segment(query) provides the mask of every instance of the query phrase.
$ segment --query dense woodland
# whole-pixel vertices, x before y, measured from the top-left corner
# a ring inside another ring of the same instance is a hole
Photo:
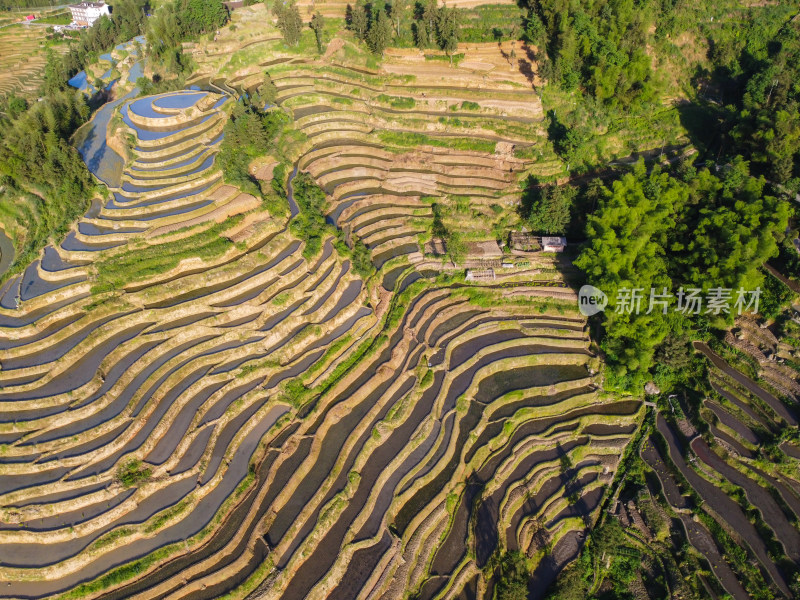
[[[576,262],[589,282],[607,292],[612,308],[605,313],[601,346],[612,369],[612,385],[636,391],[652,376],[667,386],[683,376],[659,357],[674,350],[676,338],[682,355],[689,353],[688,342],[732,321],[730,315],[620,314],[613,312],[618,289],[652,288],[674,293],[682,287],[748,289],[763,288],[767,307],[782,284],[764,275],[762,264],[780,255],[793,211],[791,197],[800,190],[800,114],[798,110],[800,25],[795,17],[797,9],[784,4],[745,9],[735,3],[637,2],[541,1],[529,5],[524,36],[536,48],[540,74],[547,83],[570,93],[578,108],[568,114],[550,111],[548,133],[555,152],[578,174],[594,170],[604,176],[585,185],[556,187],[536,179],[526,182],[520,213],[532,229],[544,233],[568,233],[572,238],[589,240]],[[668,87],[657,67],[676,63],[676,39],[691,35],[708,50],[703,67],[684,74],[690,87],[682,91],[688,98],[677,108],[698,154],[657,167],[640,162],[628,173],[580,163],[579,156],[593,136],[592,121],[621,119],[634,120],[659,110]]]

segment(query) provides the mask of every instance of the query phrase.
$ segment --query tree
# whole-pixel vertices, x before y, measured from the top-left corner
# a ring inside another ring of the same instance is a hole
[[[373,53],[382,56],[392,37],[392,25],[390,19],[383,10],[377,12],[377,16],[369,29],[367,40],[369,46]]]
[[[529,574],[528,569],[524,555],[517,551],[505,553],[497,559],[500,575],[497,585],[497,596],[498,600],[527,600],[528,594],[528,586]]]
[[[423,49],[427,47],[428,43],[428,33],[426,25],[424,20],[418,20],[413,25],[413,31],[415,43],[418,48]]]
[[[424,4],[421,8],[420,20],[423,24],[422,30],[425,34],[421,47],[430,47],[433,43],[435,38],[437,18],[439,10],[437,0],[426,0]]]
[[[764,284],[762,265],[779,252],[778,245],[785,235],[790,209],[786,202],[765,194],[765,179],[750,176],[747,162],[738,156],[720,178],[706,169],[698,171],[684,165],[681,178],[655,168],[648,174],[641,160],[629,174],[608,188],[602,188],[598,210],[588,220],[586,232],[590,243],[574,263],[586,273],[587,282],[608,294],[609,305],[604,314],[604,335],[601,346],[619,386],[632,390],[638,388],[655,364],[654,353],[660,347],[661,363],[675,360],[678,343],[664,342],[667,333],[684,331],[693,326],[718,323],[722,325],[732,320],[738,290],[751,291]],[[701,302],[690,307],[684,299],[683,312],[677,313],[680,288],[698,290],[695,294]],[[709,295],[720,298],[725,290],[731,300],[726,310],[716,310],[703,299]],[[650,294],[660,295],[669,305],[650,305]]]
[[[666,252],[669,232],[674,228],[674,206],[685,201],[687,193],[680,183],[656,169],[648,176],[643,162],[639,162],[634,173],[629,173],[607,190],[599,210],[588,219],[587,236],[590,242],[574,263],[586,273],[587,282],[603,291],[609,297],[609,305],[605,312],[605,332],[601,344],[613,373],[631,389],[639,387],[653,363],[655,349],[669,332],[665,317],[659,310],[647,313],[647,299],[637,300],[632,290],[640,290],[639,295],[655,290],[671,289]]]
[[[278,91],[268,72],[265,71],[263,83],[257,90],[260,98],[263,102],[274,105],[276,101]]]
[[[548,129],[548,138],[551,142],[555,151],[561,159],[566,162],[568,171],[574,165],[579,155],[581,149],[589,137],[585,120],[580,121],[573,116],[573,121],[579,121],[571,123],[569,127],[559,120],[554,110],[550,110],[547,115],[549,120]]]
[[[273,13],[277,18],[277,26],[288,46],[295,46],[299,41],[302,30],[302,21],[300,13],[294,0],[290,0],[287,4],[281,0],[276,0],[273,9]]]
[[[44,71],[42,89],[45,95],[52,95],[66,88],[69,73],[66,68],[65,63],[52,49],[47,49],[47,60]]]
[[[28,109],[28,103],[26,99],[13,94],[8,98],[7,105],[7,111],[9,118],[13,120],[17,118]]]
[[[181,44],[185,40],[195,38],[199,35],[216,30],[228,21],[228,11],[220,0],[205,2],[201,0],[172,0],[161,5],[155,12],[154,16],[147,21],[147,44],[149,57],[158,61],[165,65],[170,72],[181,73],[190,66],[190,60],[183,55]]]
[[[395,30],[395,34],[398,39],[404,39],[403,35],[404,31],[403,24],[406,21],[410,8],[408,0],[393,0],[386,6],[394,25]]]
[[[685,333],[679,334],[674,332],[670,332],[658,348],[655,355],[658,363],[676,371],[678,371],[688,367],[691,363],[690,339]]]
[[[457,48],[459,38],[460,22],[460,14],[458,8],[448,8],[443,6],[440,10],[437,11],[436,22],[437,39],[439,46],[448,56],[452,66],[452,55]]]
[[[310,23],[310,28],[314,31],[317,47],[320,54],[323,52],[323,33],[325,24],[324,21],[324,17],[317,11],[313,16]]]
[[[554,235],[564,235],[571,219],[571,210],[577,195],[577,189],[568,185],[540,186],[534,177],[528,180],[528,186],[522,200],[522,209],[526,216],[531,230],[540,233]]]
[[[680,273],[682,281],[704,289],[712,287],[756,289],[762,282],[763,276],[760,270],[764,262],[778,254],[778,247],[788,223],[789,208],[786,203],[764,193],[765,181],[750,176],[748,163],[738,156],[721,179],[704,169],[688,180],[687,187],[689,194],[670,244],[674,272]]]
[[[368,29],[368,19],[366,10],[361,0],[351,9],[350,28],[355,34],[358,39],[364,41],[366,37]]]
[[[181,15],[181,19],[183,26],[187,28],[192,35],[196,35],[213,31],[225,24],[228,18],[228,12],[221,0],[188,0]]]

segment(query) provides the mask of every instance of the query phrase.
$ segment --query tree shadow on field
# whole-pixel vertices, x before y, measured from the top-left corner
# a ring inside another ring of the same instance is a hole
[[[681,124],[685,129],[693,146],[698,149],[700,160],[714,160],[724,151],[729,127],[720,108],[711,104],[686,102],[676,105]]]
[[[533,85],[534,79],[535,74],[533,68],[533,64],[527,60],[523,59],[518,59],[517,61],[519,70],[522,75]]]

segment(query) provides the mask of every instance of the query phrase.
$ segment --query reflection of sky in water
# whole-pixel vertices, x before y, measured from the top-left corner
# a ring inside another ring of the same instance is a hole
[[[77,89],[82,90],[86,89],[87,85],[87,75],[85,71],[81,71],[68,80],[68,84],[72,87]]]
[[[143,192],[152,191],[165,188],[167,184],[161,183],[157,177],[153,179],[138,179],[144,185],[139,185],[129,182],[125,182],[122,188],[123,192]],[[175,174],[174,177],[184,177],[196,175],[209,168],[214,164],[214,156],[210,155],[203,160],[193,169]]]
[[[198,93],[179,93],[165,96],[154,99],[152,103],[155,107],[171,109],[186,109],[194,105],[207,94],[203,91]],[[138,112],[135,108],[133,112]]]
[[[185,198],[193,195],[202,193],[212,187],[217,182],[211,182],[198,187],[166,195],[137,204],[140,198],[130,198],[123,193],[117,192],[114,193],[114,199],[109,201],[105,207],[107,209],[127,209],[132,207],[126,205],[134,204],[138,207],[145,207]]]
[[[138,94],[138,89],[134,89],[124,97],[112,102],[107,103],[98,110],[93,119],[79,134],[82,139],[77,140],[77,148],[89,170],[102,181],[109,185],[114,186],[118,184],[123,164],[122,158],[114,151],[107,147],[105,133],[114,109],[127,99]]]
[[[153,109],[153,97],[145,97],[132,102],[128,106],[130,111],[131,111],[136,115],[142,117],[154,119],[162,119],[174,116],[158,112]]]
[[[134,63],[131,67],[129,71],[128,77],[128,81],[134,83],[136,82],[138,78],[143,76],[143,71],[142,62],[141,61]]]
[[[176,169],[186,166],[195,162],[199,162],[199,165],[190,170],[180,172],[175,174],[174,177],[182,177],[196,174],[210,167],[213,163],[214,157],[210,155],[201,160],[201,155],[195,155],[185,161],[162,168],[149,170],[141,169],[137,170],[143,175],[136,175],[137,177],[141,177],[146,173],[150,173],[155,174],[161,171]]]
[[[108,103],[98,109],[90,123],[79,132],[75,144],[89,170],[102,181],[111,187],[120,187],[124,164],[123,159],[107,145],[105,135],[110,119],[118,107],[125,123],[134,129],[141,140],[158,140],[200,125],[212,117],[213,112],[189,124],[183,123],[169,131],[153,131],[136,127],[131,121],[129,111],[143,117],[162,118],[172,116],[154,111],[154,106],[160,109],[184,110],[194,105],[209,93],[194,85],[191,89],[154,98],[133,99],[140,92],[136,88],[123,97]],[[169,186],[160,183],[157,176],[160,171],[191,169],[177,174],[182,177],[195,175],[213,167],[215,156],[203,147],[218,144],[224,136],[220,134],[203,146],[197,145],[176,154],[173,163],[150,169],[143,163],[131,169],[132,176],[151,174],[157,177],[138,181],[148,185],[136,185],[128,181],[122,186],[123,192],[114,194],[114,198],[104,204],[104,208],[113,211],[104,218],[114,221],[130,217],[113,217],[114,209],[135,209],[150,207],[156,214],[138,215],[134,218],[145,221],[188,212],[213,204],[209,199],[198,199],[187,206],[158,210],[159,205],[202,194],[215,185],[218,181],[204,182],[195,188],[164,195],[158,198],[130,198],[142,191],[151,192],[166,191]],[[64,249],[95,250],[109,246],[80,243],[73,234],[65,240]],[[83,90],[93,90],[86,73],[82,71],[68,82],[74,87]],[[102,235],[111,231],[81,222],[78,227],[81,233],[87,235]],[[140,60],[131,66],[127,80],[133,82],[143,75],[143,64]],[[47,263],[53,267],[61,267],[51,251]],[[116,49],[132,51],[132,44],[119,44]],[[224,97],[215,102],[215,109],[221,106],[230,98]],[[108,82],[105,89],[110,90],[119,80]],[[113,66],[101,78],[109,80]],[[107,54],[100,57],[107,60],[111,57]]]
[[[114,61],[113,57],[112,57],[111,53],[104,53],[99,56],[100,60],[105,60],[113,63]]]
[[[54,272],[66,270],[83,263],[66,261],[61,257],[52,245],[47,245],[44,250],[44,254],[41,263],[41,267],[46,271]]]
[[[178,127],[164,131],[155,131],[148,129],[142,129],[136,126],[131,119],[128,110],[130,105],[127,105],[120,110],[124,123],[136,132],[138,139],[144,141],[152,141],[159,140],[202,124],[212,117],[213,113],[205,116],[201,120],[183,124]],[[163,119],[168,115],[158,115]]]
[[[214,203],[212,200],[206,199],[205,200],[194,202],[169,210],[158,211],[148,214],[138,214],[134,217],[127,216],[119,217],[115,217],[111,216],[109,220],[127,220],[133,218],[138,221],[149,221],[157,219],[181,214],[206,207]],[[109,202],[105,209],[128,209],[149,207],[160,203],[163,201],[156,201],[138,205],[134,207],[126,206],[117,206],[111,200]],[[190,195],[201,192],[200,190],[194,190],[184,195]]]
[[[65,240],[61,245],[62,248],[69,251],[98,251],[115,247],[123,244],[125,242],[109,242],[89,245],[77,239],[74,231],[69,233]]]
[[[92,236],[113,234],[134,233],[142,231],[147,228],[137,227],[123,227],[113,228],[113,226],[104,227],[100,227],[88,222],[78,222],[78,231],[83,235]]]

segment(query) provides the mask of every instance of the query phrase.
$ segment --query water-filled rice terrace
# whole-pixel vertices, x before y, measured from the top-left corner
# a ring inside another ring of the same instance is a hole
[[[469,188],[476,204],[503,197],[512,186],[516,159],[485,152],[428,146],[393,162],[390,152],[354,141],[366,114],[312,110],[333,101],[300,70],[276,79],[281,103],[293,108],[296,125],[311,139],[296,167],[312,174],[329,195],[330,219],[366,240],[379,273],[364,281],[328,238],[318,256],[303,257],[304,240],[293,237],[284,218],[272,217],[257,199],[223,183],[215,158],[227,117],[227,95],[193,90],[143,98],[125,97],[103,107],[75,140],[88,166],[111,189],[109,197],[95,203],[62,243],[46,247],[39,259],[0,288],[0,582],[1,597],[215,598],[225,594],[270,598],[400,598],[413,591],[421,598],[492,598],[483,569],[499,548],[523,551],[536,561],[535,584],[543,587],[578,551],[584,535],[595,519],[626,443],[643,414],[640,400],[616,398],[600,390],[585,321],[562,296],[541,297],[551,284],[568,293],[556,272],[546,281],[466,286],[427,268],[406,217],[423,207],[420,196]],[[119,148],[118,128],[134,138],[128,157],[119,156]],[[391,115],[370,103],[374,115]]]
[[[791,432],[797,424],[797,402],[800,391],[796,372],[797,352],[787,339],[778,336],[762,322],[742,317],[726,338],[713,349],[703,342],[694,342],[695,350],[707,359],[710,394],[701,401],[698,430],[676,404],[656,416],[654,431],[641,451],[641,456],[654,472],[666,503],[682,525],[679,530],[707,562],[725,592],[738,600],[766,594],[776,597],[792,597],[797,584],[796,565],[800,559],[800,531],[797,526],[800,509],[800,487],[797,482],[798,445]],[[798,325],[789,319],[788,324],[796,333]]]

